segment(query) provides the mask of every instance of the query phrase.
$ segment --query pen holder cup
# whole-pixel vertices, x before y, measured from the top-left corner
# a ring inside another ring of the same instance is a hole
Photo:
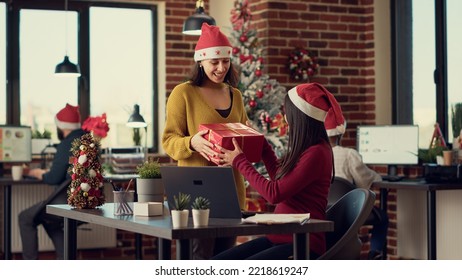
[[[114,208],[113,212],[115,216],[129,215],[133,215],[134,199],[134,191],[113,191],[114,199]]]

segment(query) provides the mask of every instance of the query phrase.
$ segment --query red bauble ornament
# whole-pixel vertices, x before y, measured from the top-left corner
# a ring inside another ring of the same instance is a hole
[[[266,123],[271,123],[272,121],[270,117],[271,116],[267,116],[265,120]]]
[[[255,74],[258,78],[259,77],[262,75],[262,71],[260,69],[256,69]]]
[[[239,53],[240,52],[239,48],[235,47],[232,49],[233,56],[234,55],[235,55]]]
[[[249,102],[249,106],[252,108],[256,107],[257,103],[255,100],[250,100]]]
[[[260,57],[256,60],[262,64],[264,63],[264,59],[261,57]]]
[[[241,42],[246,42],[248,39],[246,35],[241,35],[239,39]]]
[[[259,88],[256,92],[256,96],[259,98],[262,98],[264,94],[264,92],[260,89]]]

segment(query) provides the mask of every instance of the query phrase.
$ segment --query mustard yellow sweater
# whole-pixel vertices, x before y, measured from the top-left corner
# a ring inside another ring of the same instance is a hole
[[[233,96],[231,111],[227,118],[223,118],[215,109],[209,106],[199,93],[199,87],[193,85],[188,82],[176,85],[168,98],[166,112],[166,123],[162,138],[162,142],[163,148],[170,157],[178,161],[178,166],[204,166],[215,165],[208,161],[197,152],[192,150],[190,146],[190,139],[198,132],[199,124],[218,123],[241,123],[245,124],[248,118],[244,106],[241,92],[235,88],[231,88]],[[234,170],[235,179],[237,187],[237,192],[241,208],[245,210],[245,192],[244,179],[237,170]]]

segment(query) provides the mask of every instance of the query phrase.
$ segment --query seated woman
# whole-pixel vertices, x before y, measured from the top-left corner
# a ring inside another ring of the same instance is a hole
[[[259,174],[248,160],[234,139],[235,150],[227,150],[221,147],[221,165],[236,167],[250,184],[254,188],[270,203],[276,204],[274,213],[310,213],[311,218],[318,219],[325,219],[325,214],[329,189],[334,174],[333,169],[333,155],[324,125],[324,121],[328,111],[332,108],[339,119],[338,123],[343,124],[344,120],[340,107],[332,94],[320,84],[314,83],[310,83],[297,86],[289,91],[284,103],[286,116],[289,127],[288,149],[286,155],[278,161],[271,146],[265,140],[262,154],[262,158],[271,180],[269,180]],[[247,242],[216,255],[213,259],[287,259],[293,255],[293,244],[292,235],[269,235]],[[326,251],[325,233],[311,233],[310,238],[310,258],[316,259]]]

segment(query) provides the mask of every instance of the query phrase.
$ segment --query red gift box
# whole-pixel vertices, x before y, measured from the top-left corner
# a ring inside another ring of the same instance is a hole
[[[203,137],[214,144],[217,144],[226,149],[230,150],[234,150],[234,146],[232,140],[234,137],[249,161],[254,162],[258,162],[261,160],[262,148],[264,139],[264,135],[253,129],[240,123],[215,123],[213,124],[202,124],[199,126],[199,130],[210,130]]]

